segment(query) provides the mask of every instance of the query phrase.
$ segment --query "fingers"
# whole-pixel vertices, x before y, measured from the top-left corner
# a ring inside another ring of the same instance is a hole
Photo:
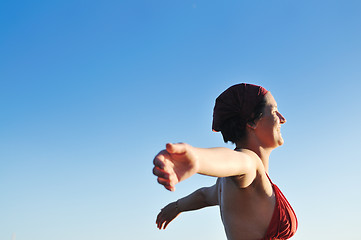
[[[172,143],[168,143],[167,142],[166,147],[167,152],[175,154],[181,154],[186,152],[187,145],[184,143],[178,143],[174,144]]]
[[[159,214],[158,214],[156,222],[157,226],[157,228],[161,230],[163,228],[164,230],[167,224],[168,226],[169,221],[168,224],[165,216],[165,215],[163,211],[163,208]]]
[[[166,229],[166,228],[168,225],[178,214],[174,212],[174,207],[172,204],[174,203],[170,203],[160,211],[160,212],[157,216],[156,222],[158,230],[159,229]]]
[[[176,190],[175,186],[171,185],[169,186],[165,186],[166,189],[173,192]]]
[[[174,172],[170,173],[156,167],[154,167],[153,170],[153,174],[157,176],[157,179],[158,183],[162,185],[167,189],[171,191],[174,191],[175,189],[174,185],[177,183],[176,178]]]
[[[158,177],[161,178],[165,179],[169,179],[170,177],[170,173],[164,170],[165,169],[161,169],[158,167],[154,167],[153,170],[153,174]]]
[[[158,176],[158,174],[162,174],[159,176],[163,176],[163,174],[170,173],[171,173],[174,166],[174,165],[170,159],[171,159],[168,152],[164,150],[159,153],[156,156],[153,161],[154,167],[158,170],[153,169],[153,171],[154,175]],[[165,177],[167,177],[166,175]]]
[[[167,229],[166,228],[171,221],[167,221],[167,223],[166,221],[163,227],[163,229]]]
[[[177,179],[174,172],[173,167],[174,166],[172,162],[168,160],[169,158],[169,153],[164,150],[157,154],[158,155],[154,158],[153,163],[154,163],[153,174],[158,177],[157,179],[158,183],[159,183],[164,186],[167,190],[171,191],[175,191],[175,187],[173,186],[177,183]]]
[[[166,189],[171,191],[175,191],[175,187],[173,186],[177,183],[176,178],[173,171],[171,171],[171,173],[157,167],[154,167],[153,170],[153,174],[158,177],[157,180],[159,184],[163,185]]]
[[[164,222],[162,215],[162,211],[158,214],[156,222],[158,230],[159,229],[161,229]]]
[[[175,187],[173,183],[168,179],[160,178],[158,177],[157,179],[158,183],[164,186],[167,190],[171,191],[175,191]]]
[[[153,161],[154,166],[161,168],[159,169],[164,169],[166,164],[166,157],[168,157],[168,155],[169,155],[167,151],[163,150],[164,151],[159,152],[156,156]]]
[[[158,226],[161,221],[162,212],[163,208],[161,211],[157,216],[156,221],[156,222]]]

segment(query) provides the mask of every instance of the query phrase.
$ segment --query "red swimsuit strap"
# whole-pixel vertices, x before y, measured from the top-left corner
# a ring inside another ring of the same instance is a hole
[[[291,206],[283,194],[277,186],[271,180],[267,173],[266,174],[272,186],[276,199],[275,209],[272,218],[268,227],[266,235],[263,239],[267,240],[275,238],[287,239],[294,235],[297,229],[298,224],[296,216]]]

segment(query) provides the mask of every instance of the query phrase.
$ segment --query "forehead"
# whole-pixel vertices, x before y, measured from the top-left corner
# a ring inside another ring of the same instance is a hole
[[[277,107],[277,103],[273,96],[272,96],[271,92],[268,92],[265,96],[266,106],[275,107]]]

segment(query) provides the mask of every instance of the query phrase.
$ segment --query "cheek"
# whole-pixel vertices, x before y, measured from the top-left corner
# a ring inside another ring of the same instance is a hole
[[[275,118],[272,116],[268,117],[270,118],[265,118],[261,125],[259,130],[263,133],[261,134],[266,135],[270,137],[276,135],[279,130],[279,126],[277,118]]]
[[[277,120],[274,116],[270,115],[272,116],[268,116],[263,123],[265,127],[271,128],[271,127],[275,126],[276,122],[277,124]]]
[[[270,128],[272,126],[274,128],[278,128],[279,126],[279,119],[274,117],[272,117],[272,120],[271,118],[269,122]]]
[[[275,125],[274,119],[272,118],[267,118],[263,119],[265,121],[262,121],[259,125],[259,130],[264,133],[272,133]]]

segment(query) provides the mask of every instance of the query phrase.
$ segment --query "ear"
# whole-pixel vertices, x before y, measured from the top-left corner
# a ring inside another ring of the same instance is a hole
[[[256,127],[256,123],[252,122],[249,122],[245,125],[248,127],[254,130]]]

